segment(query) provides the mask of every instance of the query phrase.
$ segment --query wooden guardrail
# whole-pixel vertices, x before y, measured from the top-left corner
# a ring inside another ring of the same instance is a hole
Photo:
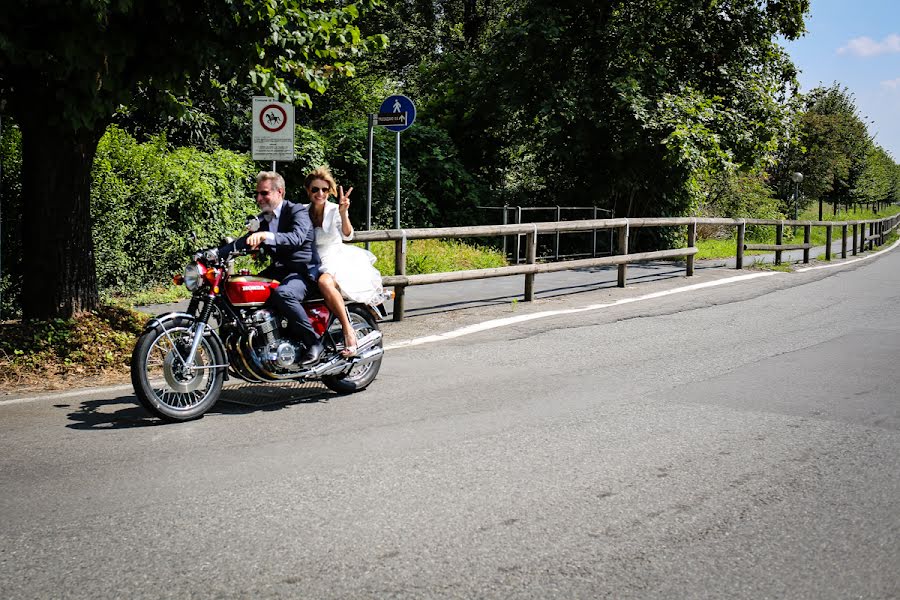
[[[398,322],[404,318],[404,293],[408,286],[516,275],[525,275],[524,301],[534,301],[534,274],[598,266],[618,265],[618,287],[625,287],[628,263],[684,257],[686,261],[686,276],[693,276],[697,225],[704,224],[737,227],[736,268],[743,269],[744,250],[771,250],[775,252],[775,263],[780,265],[783,250],[804,250],[803,263],[809,262],[811,228],[818,225],[826,228],[826,260],[831,260],[832,230],[838,225],[842,232],[842,258],[847,257],[848,229],[852,227],[851,246],[853,255],[883,243],[888,233],[900,226],[900,214],[883,219],[844,221],[800,221],[753,219],[695,218],[686,217],[670,218],[589,219],[578,221],[548,222],[444,228],[394,229],[355,232],[353,242],[395,241],[395,275],[382,277],[383,285],[395,289],[393,319]],[[526,238],[526,263],[494,268],[411,275],[406,275],[407,241],[417,239],[491,237],[523,234]],[[616,255],[574,260],[537,263],[537,239],[539,235],[606,229],[616,230]],[[687,247],[629,254],[630,229],[649,227],[673,227],[687,227]],[[774,226],[776,230],[776,244],[744,244],[746,225]],[[783,234],[785,225],[804,228],[803,244],[783,244]]]

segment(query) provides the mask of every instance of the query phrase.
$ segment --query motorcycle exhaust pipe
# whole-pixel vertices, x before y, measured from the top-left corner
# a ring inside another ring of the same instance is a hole
[[[371,332],[358,341],[357,346],[357,352],[361,353],[380,341],[383,336],[381,332],[377,330]]]
[[[364,365],[373,362],[381,357],[385,351],[380,347],[375,347],[363,352],[355,357],[347,359],[341,357],[335,358],[325,364],[316,366],[310,370],[309,375],[317,377],[332,375],[336,375],[349,370],[354,367]]]
[[[373,362],[381,357],[384,352],[383,348],[379,346],[375,346],[383,337],[380,331],[373,331],[358,341],[358,345],[357,356],[350,358],[346,358],[338,356],[323,364],[315,366],[309,371],[309,375],[318,377],[337,374],[348,370],[353,367],[367,364]]]

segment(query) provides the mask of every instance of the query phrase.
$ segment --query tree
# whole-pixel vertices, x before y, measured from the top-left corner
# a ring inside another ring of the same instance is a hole
[[[736,166],[751,167],[773,151],[786,126],[786,112],[781,101],[794,82],[795,69],[776,41],[777,35],[792,39],[803,33],[803,15],[810,5],[807,0],[783,2],[751,0],[720,1],[698,0],[524,0],[506,3],[502,27],[487,27],[484,42],[468,55],[450,55],[435,72],[435,81],[452,81],[448,94],[434,101],[471,167],[500,187],[509,172],[536,174],[537,193],[559,190],[570,204],[607,206],[620,216],[684,214],[698,198],[692,183],[697,172]]]
[[[794,120],[794,126],[797,136],[797,144],[782,157],[782,166],[776,176],[780,197],[787,198],[793,189],[789,174],[797,170],[804,175],[802,189],[806,198],[832,204],[856,202],[855,192],[857,181],[864,172],[868,155],[873,146],[865,124],[859,116],[853,95],[845,88],[836,83],[828,87],[815,88],[801,98]]]
[[[866,156],[864,166],[856,182],[853,191],[853,196],[858,203],[870,203],[878,206],[890,203],[894,200],[895,176],[897,167],[887,152],[881,147],[873,144]]]
[[[138,99],[167,112],[183,110],[197,91],[222,90],[249,80],[254,89],[310,106],[310,91],[324,91],[333,75],[353,75],[353,57],[387,42],[383,36],[362,37],[354,21],[378,0],[362,0],[352,4],[319,0],[198,0],[187,3],[176,0],[73,0],[62,5],[48,0],[24,0],[15,9],[0,12],[0,98],[21,128],[23,149],[23,193],[29,212],[23,219],[24,277],[22,299],[24,317],[66,316],[96,308],[99,303],[90,222],[90,171],[97,144],[119,107]]]

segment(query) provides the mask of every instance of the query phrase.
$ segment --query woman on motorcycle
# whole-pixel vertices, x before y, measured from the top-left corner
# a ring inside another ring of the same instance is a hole
[[[309,202],[309,214],[315,228],[317,249],[321,262],[318,284],[327,305],[340,321],[344,337],[343,356],[348,357],[356,355],[357,338],[348,318],[343,299],[345,297],[356,302],[369,303],[379,300],[383,292],[380,272],[372,266],[376,259],[375,255],[361,248],[342,243],[352,237],[353,229],[348,213],[352,188],[344,191],[343,187],[337,187],[333,176],[327,167],[319,167],[308,174],[305,179],[305,187]],[[330,195],[337,195],[338,204],[328,201]]]

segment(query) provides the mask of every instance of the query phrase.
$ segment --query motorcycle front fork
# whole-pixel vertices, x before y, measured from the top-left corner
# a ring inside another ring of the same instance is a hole
[[[195,326],[190,351],[184,361],[184,366],[188,369],[194,368],[194,361],[197,351],[202,340],[204,332],[211,314],[216,295],[210,294],[207,300],[204,304],[200,314],[195,322]],[[196,304],[199,300],[192,298],[189,308],[189,312],[194,315],[190,310],[192,306],[196,312]]]

